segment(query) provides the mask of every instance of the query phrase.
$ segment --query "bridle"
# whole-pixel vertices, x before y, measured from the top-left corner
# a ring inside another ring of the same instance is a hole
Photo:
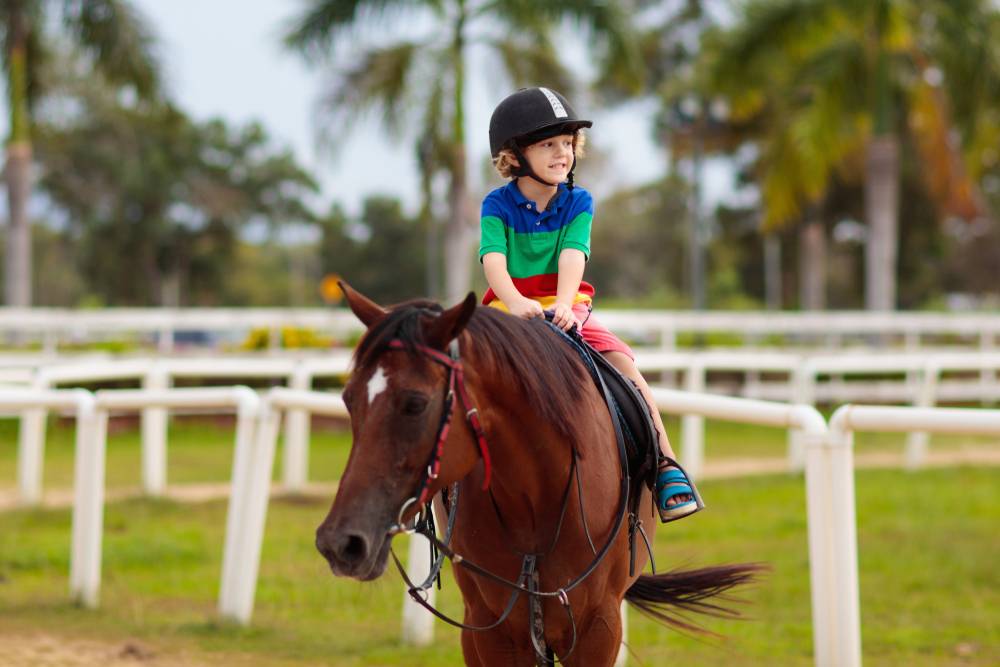
[[[482,491],[489,488],[492,470],[488,446],[478,413],[467,392],[457,339],[450,341],[448,354],[427,346],[394,339],[388,343],[389,349],[416,351],[449,369],[447,391],[436,442],[416,493],[404,502],[398,514],[396,523],[388,529],[389,536],[419,530],[418,519],[410,526],[403,526],[403,516],[415,502],[426,515],[423,533],[428,540],[435,555],[430,576],[420,585],[413,584],[395,553],[391,554],[413,600],[447,623],[466,630],[483,631],[497,627],[507,618],[521,592],[529,597],[532,616],[540,611],[540,599],[556,598],[566,611],[573,630],[573,642],[563,661],[574,650],[577,639],[576,627],[567,594],[591,575],[610,551],[627,514],[630,482],[622,422],[614,409],[610,412],[617,439],[622,476],[617,515],[607,540],[584,571],[561,588],[551,591],[538,590],[537,554],[525,554],[520,575],[515,582],[497,575],[454,552],[449,545],[457,507],[457,482],[452,493],[447,532],[443,541],[437,537],[429,507],[431,483],[439,477],[444,444],[449,433],[455,397],[457,395],[476,440],[485,467]],[[436,579],[445,558],[473,573],[510,589],[511,595],[500,617],[487,626],[473,626],[454,620],[433,607],[426,599],[426,592]],[[529,624],[532,642],[536,652],[546,662],[552,660],[541,651],[535,622]],[[585,360],[608,401],[611,393],[589,359]],[[570,475],[575,475],[579,489],[579,475],[574,454]],[[564,493],[561,518],[565,513],[570,493]],[[550,323],[551,327],[565,337],[570,337]],[[634,512],[630,519],[630,535],[633,530]],[[584,496],[580,488],[581,504]]]
[[[421,508],[429,502],[431,484],[439,477],[444,444],[449,434],[456,394],[465,412],[466,419],[477,441],[479,451],[484,463],[484,478],[482,490],[488,489],[491,477],[491,461],[487,442],[476,407],[472,403],[465,386],[463,368],[460,360],[457,338],[449,344],[449,355],[425,345],[408,344],[398,339],[394,339],[387,344],[390,349],[401,350],[415,349],[432,360],[446,367],[449,373],[445,400],[435,445],[428,462],[424,469],[419,487],[416,493],[404,502],[397,516],[397,521],[388,531],[390,535],[413,531],[403,525],[403,516],[413,504]]]

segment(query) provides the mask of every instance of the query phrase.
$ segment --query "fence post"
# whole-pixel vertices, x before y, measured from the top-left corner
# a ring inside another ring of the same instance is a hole
[[[166,407],[148,407],[143,409],[141,414],[142,468],[142,479],[143,489],[146,494],[156,497],[162,496],[165,489],[167,477],[166,468],[166,446],[168,423],[168,413]],[[143,379],[142,386],[146,391],[158,391],[168,389],[170,381],[166,368],[161,363],[154,363],[148,369]]]
[[[101,579],[106,443],[108,414],[106,410],[94,408],[92,403],[90,408],[81,410],[77,427],[76,483],[73,516],[73,536],[71,574],[71,593],[74,598],[88,608],[97,608]]]
[[[259,412],[259,399],[254,391],[242,386],[243,393],[237,407],[237,420],[231,482],[223,556],[223,562],[219,596],[219,613],[224,617],[235,617],[237,610],[236,592],[238,585],[238,566],[243,540],[243,534],[246,523],[245,513],[248,502],[255,429]]]
[[[703,469],[704,451],[704,419],[701,415],[685,414],[682,418],[682,460],[688,474],[695,478],[699,477]],[[698,357],[693,357],[686,371],[685,384],[685,391],[697,393],[703,393],[705,389],[705,368],[703,363]]]
[[[935,406],[938,385],[940,380],[941,370],[940,364],[932,358],[924,364],[921,381],[914,403],[918,407],[930,408]],[[908,434],[905,451],[905,468],[909,470],[917,470],[925,464],[929,447],[930,435],[927,431],[913,431]]]
[[[310,431],[310,412],[297,407],[290,407],[286,411],[285,435],[283,457],[283,483],[286,489],[292,491],[302,491],[308,479],[309,439]],[[312,383],[312,371],[308,365],[308,361],[303,361],[297,366],[289,380],[289,387],[294,390],[310,391]]]
[[[810,434],[802,435],[806,446],[806,477],[809,545],[815,663],[817,667],[861,667],[859,586],[858,579],[855,494],[853,466],[853,437],[847,417],[851,406],[843,406],[831,417],[829,434],[826,438]]]
[[[673,325],[663,324],[660,329],[660,350],[667,353],[673,353],[677,351],[677,332]],[[666,384],[672,387],[676,387],[676,371],[672,369],[661,371],[661,382]]]
[[[245,508],[242,515],[244,526],[240,533],[239,560],[237,564],[236,583],[232,590],[234,605],[230,612],[229,617],[244,625],[249,623],[252,614],[268,503],[276,443],[280,427],[280,412],[266,399],[260,407],[249,472]]]
[[[21,504],[32,506],[39,504],[42,497],[44,454],[46,431],[47,410],[43,408],[29,408],[21,412],[20,425],[18,437],[18,485]],[[51,387],[43,369],[38,369],[32,384],[32,390],[43,392]]]
[[[806,358],[801,360],[799,365],[792,375],[794,395],[789,398],[791,402],[815,407],[816,397],[816,371],[810,359]],[[805,437],[801,429],[795,428],[789,428],[787,436],[788,452],[788,464],[790,472],[802,472],[806,465],[806,452]]]
[[[981,405],[985,407],[1000,399],[1000,390],[998,390],[997,373],[997,369],[994,365],[988,368],[984,368],[980,371],[981,395],[982,396]],[[984,354],[991,354],[996,348],[996,331],[991,329],[984,329],[980,335],[980,352]]]
[[[424,608],[416,603],[405,591],[402,618],[402,638],[404,643],[416,646],[426,646],[432,642],[434,631],[433,623],[434,617]],[[418,582],[429,572],[431,564],[429,548],[429,543],[424,536],[414,533],[409,536],[409,547],[406,568],[411,579]],[[426,591],[427,601],[431,605],[435,604],[436,588],[433,586]]]

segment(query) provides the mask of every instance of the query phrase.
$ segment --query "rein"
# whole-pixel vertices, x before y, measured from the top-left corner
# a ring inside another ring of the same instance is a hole
[[[605,558],[617,537],[627,515],[630,483],[623,425],[616,410],[609,410],[616,437],[622,476],[616,517],[610,535],[586,568],[566,585],[553,591],[537,590],[536,554],[524,554],[521,573],[515,582],[494,573],[453,551],[449,545],[457,507],[457,493],[449,515],[449,530],[442,542],[431,528],[422,533],[441,556],[432,565],[432,575],[420,586],[413,584],[394,551],[389,551],[412,599],[443,621],[460,628],[472,631],[485,631],[499,626],[511,613],[519,596],[523,593],[533,601],[549,598],[557,599],[566,612],[573,630],[572,645],[563,660],[575,649],[577,638],[576,627],[567,594],[590,576]],[[430,484],[439,477],[444,444],[449,432],[456,393],[476,439],[485,469],[482,491],[488,489],[491,476],[491,462],[486,438],[476,408],[472,403],[465,386],[457,338],[449,344],[449,355],[424,345],[410,345],[398,339],[389,342],[389,349],[400,350],[414,349],[449,369],[447,393],[436,443],[416,494],[403,503],[395,524],[388,529],[389,535],[416,531],[416,526],[403,526],[403,516],[414,502],[419,507],[428,506]],[[500,617],[487,626],[472,626],[448,617],[427,602],[425,592],[431,585],[445,558],[475,574],[510,589],[511,595]],[[574,456],[560,515],[560,524],[568,506],[570,485],[575,474],[583,503],[578,470]],[[600,389],[609,406],[613,404],[608,387],[588,359],[584,362],[599,381]],[[536,652],[548,663],[549,658],[541,654],[536,635],[533,629],[531,635]],[[549,322],[551,328],[572,341],[570,337]]]

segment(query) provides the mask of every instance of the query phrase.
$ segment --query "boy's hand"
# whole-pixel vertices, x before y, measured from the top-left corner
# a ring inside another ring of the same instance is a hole
[[[542,306],[536,301],[528,298],[523,299],[507,306],[510,313],[518,317],[526,319],[531,319],[537,317],[543,317],[544,315]]]
[[[556,303],[552,309],[553,313],[552,322],[561,329],[568,332],[575,324],[579,328],[579,323],[570,306],[563,303]]]

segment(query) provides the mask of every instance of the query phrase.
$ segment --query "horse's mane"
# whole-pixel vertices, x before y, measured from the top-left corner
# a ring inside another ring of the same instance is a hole
[[[583,437],[584,412],[591,408],[582,405],[585,388],[593,384],[577,353],[540,318],[527,320],[509,315],[493,308],[477,307],[466,327],[465,336],[473,343],[479,372],[487,377],[514,377],[519,385],[524,401],[536,411],[538,418],[545,421],[578,450]],[[382,354],[392,340],[398,339],[416,353],[416,346],[426,344],[421,322],[425,318],[443,312],[439,304],[424,300],[414,300],[395,307],[366,333],[355,351],[354,364],[357,369],[365,368]]]

